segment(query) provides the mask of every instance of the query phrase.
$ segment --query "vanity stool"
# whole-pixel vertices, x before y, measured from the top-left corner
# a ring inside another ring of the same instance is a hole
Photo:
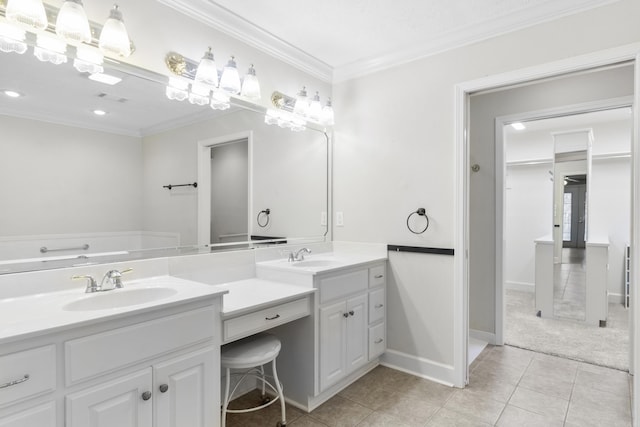
[[[221,426],[225,427],[227,413],[244,413],[262,409],[279,400],[281,405],[281,421],[276,425],[281,426],[286,426],[285,403],[282,387],[278,379],[276,368],[276,360],[281,348],[281,341],[273,335],[265,333],[260,333],[231,343],[221,346],[221,365],[225,372],[226,376],[225,392],[221,414]],[[262,384],[262,392],[263,404],[252,408],[231,410],[228,406],[235,392],[244,379],[249,377],[258,379]],[[273,383],[269,382],[264,372],[264,366],[272,361]],[[239,380],[230,393],[230,380],[232,375],[240,375]],[[277,395],[270,401],[264,394],[267,386]],[[244,372],[232,374],[231,369],[248,370]]]

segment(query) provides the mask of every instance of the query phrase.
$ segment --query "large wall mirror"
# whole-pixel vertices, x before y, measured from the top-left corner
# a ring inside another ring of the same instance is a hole
[[[23,95],[14,99],[0,92],[0,203],[0,273],[53,268],[90,262],[95,263],[242,247],[249,247],[275,239],[281,242],[324,239],[327,232],[326,218],[328,207],[328,137],[321,131],[312,129],[296,132],[264,124],[264,109],[233,100],[230,109],[222,111],[167,99],[164,93],[166,77],[120,64],[105,65],[105,73],[122,80],[112,85],[92,80],[72,67],[73,58],[61,65],[40,62],[29,51],[23,55],[3,53],[0,71],[0,90],[13,90]]]

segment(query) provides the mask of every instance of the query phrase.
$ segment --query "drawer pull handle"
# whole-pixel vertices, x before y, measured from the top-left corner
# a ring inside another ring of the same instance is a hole
[[[379,275],[375,275],[374,278],[376,279],[380,279],[384,277],[385,276],[381,274]]]
[[[383,339],[381,338],[378,339],[374,341],[376,342],[373,343],[378,344],[379,344],[383,342]]]
[[[280,318],[280,315],[278,314],[274,315],[276,316],[270,317],[265,317],[265,320],[274,320]]]
[[[167,392],[169,387],[167,384],[161,384],[159,387],[160,392],[163,393]]]
[[[15,380],[2,384],[0,384],[0,389],[6,388],[22,383],[27,381],[30,377],[28,374],[25,374],[22,378]]]
[[[151,399],[152,395],[153,394],[149,391],[144,391],[141,396],[142,400],[147,401]]]
[[[385,306],[382,304],[378,304],[374,306],[376,307],[374,308],[381,308]]]
[[[351,310],[351,312],[350,310],[348,314],[351,316],[355,316],[353,315],[355,314],[353,310]]]
[[[343,313],[343,315],[345,318],[349,317],[349,313]]]

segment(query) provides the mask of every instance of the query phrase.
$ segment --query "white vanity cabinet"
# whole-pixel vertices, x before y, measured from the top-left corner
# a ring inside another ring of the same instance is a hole
[[[379,356],[385,350],[385,265],[381,263],[367,268],[356,268],[352,270],[316,275],[316,286],[319,290],[319,307],[318,311],[319,323],[319,378],[320,392],[324,391]]]
[[[19,349],[0,356],[0,385],[29,376],[27,381],[0,389],[0,427],[201,427],[218,426],[220,393],[218,388],[220,363],[221,296],[178,305],[96,322],[10,343],[0,349]]]

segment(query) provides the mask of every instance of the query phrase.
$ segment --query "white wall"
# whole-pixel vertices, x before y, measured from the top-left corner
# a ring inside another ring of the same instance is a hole
[[[542,24],[342,83],[334,86],[334,107],[336,111],[334,181],[334,211],[344,211],[345,225],[334,229],[334,239],[432,246],[453,247],[456,234],[463,231],[455,229],[455,199],[454,88],[457,83],[639,41],[640,31],[633,18],[640,14],[640,4],[632,0],[622,0],[613,4]],[[460,307],[462,302],[453,300],[451,289],[454,280],[453,259],[434,255],[414,255],[401,261],[394,256],[389,261],[389,349],[405,354],[413,363],[405,363],[403,367],[415,371],[428,367],[441,368],[438,379],[445,381],[453,363],[453,337],[446,329],[452,325],[454,307]],[[470,162],[481,164],[481,171],[471,179],[493,184],[493,135],[482,138],[482,154]],[[432,221],[431,227],[423,235],[413,235],[405,228],[406,215],[419,207],[425,207]],[[471,292],[470,301],[489,314],[493,311],[494,294]],[[489,217],[493,218],[493,189],[487,188],[477,192],[476,202],[485,204]],[[492,315],[471,325],[477,329],[494,332]],[[494,235],[488,226],[485,250],[490,254]],[[490,258],[484,261],[490,270],[493,264]],[[494,287],[490,273],[486,284]],[[495,115],[487,119],[491,128]],[[534,93],[530,100],[540,100]]]
[[[0,116],[0,127],[2,134],[0,142],[0,197],[2,207],[0,211],[0,236],[132,231],[141,229],[142,209],[142,197],[141,190],[142,172],[139,167],[142,155],[141,139],[137,138],[81,129],[32,120]]]

